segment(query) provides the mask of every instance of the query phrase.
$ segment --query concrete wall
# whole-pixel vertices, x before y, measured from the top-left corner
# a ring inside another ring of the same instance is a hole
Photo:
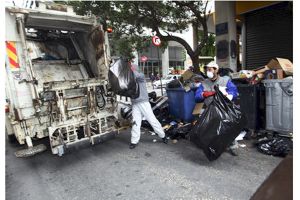
[[[235,2],[231,1],[230,2],[224,1],[215,1],[215,14],[216,32],[216,36],[217,62],[220,67],[227,68],[231,68],[235,72],[237,68],[237,45],[236,27],[235,14],[236,9],[235,6]]]
[[[169,51],[168,46],[163,53],[162,56],[161,60],[162,58],[162,72],[163,76],[166,76],[169,72]]]

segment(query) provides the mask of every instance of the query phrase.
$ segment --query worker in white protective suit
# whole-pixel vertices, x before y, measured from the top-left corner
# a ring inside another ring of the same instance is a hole
[[[132,114],[133,120],[131,134],[131,143],[129,148],[132,149],[136,147],[140,139],[141,131],[141,123],[143,118],[145,118],[150,124],[154,130],[162,140],[166,145],[168,141],[168,140],[165,135],[164,131],[160,123],[155,116],[153,112],[150,104],[147,90],[145,77],[143,73],[138,72],[138,67],[135,65],[131,64],[130,66],[134,73],[137,82],[139,86],[140,93],[139,97],[135,99],[131,99],[132,105]]]

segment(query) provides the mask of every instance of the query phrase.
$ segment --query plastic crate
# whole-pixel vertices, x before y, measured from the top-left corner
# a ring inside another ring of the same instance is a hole
[[[182,88],[166,88],[167,95],[168,97],[169,113],[176,118],[184,121],[185,122],[191,122],[194,118],[193,114],[192,113],[195,106],[195,95],[193,90],[191,90],[187,92]]]
[[[289,133],[293,132],[293,79],[285,79],[281,80],[264,80],[263,82],[265,87],[266,93],[266,129],[282,133]]]

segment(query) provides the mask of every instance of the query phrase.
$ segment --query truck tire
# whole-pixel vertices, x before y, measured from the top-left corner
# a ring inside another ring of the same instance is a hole
[[[7,137],[8,142],[12,144],[15,144],[17,141],[15,134],[8,134],[7,129],[5,126],[5,130]]]
[[[12,135],[7,135],[8,142],[12,144],[14,144],[18,141],[17,140],[14,134]]]

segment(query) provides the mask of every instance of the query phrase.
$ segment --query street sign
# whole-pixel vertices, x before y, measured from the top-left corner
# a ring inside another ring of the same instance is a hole
[[[141,56],[141,60],[142,62],[146,62],[148,59],[149,58],[145,56]]]
[[[156,46],[160,46],[161,45],[161,41],[159,37],[157,36],[153,36],[152,39],[152,43]]]

